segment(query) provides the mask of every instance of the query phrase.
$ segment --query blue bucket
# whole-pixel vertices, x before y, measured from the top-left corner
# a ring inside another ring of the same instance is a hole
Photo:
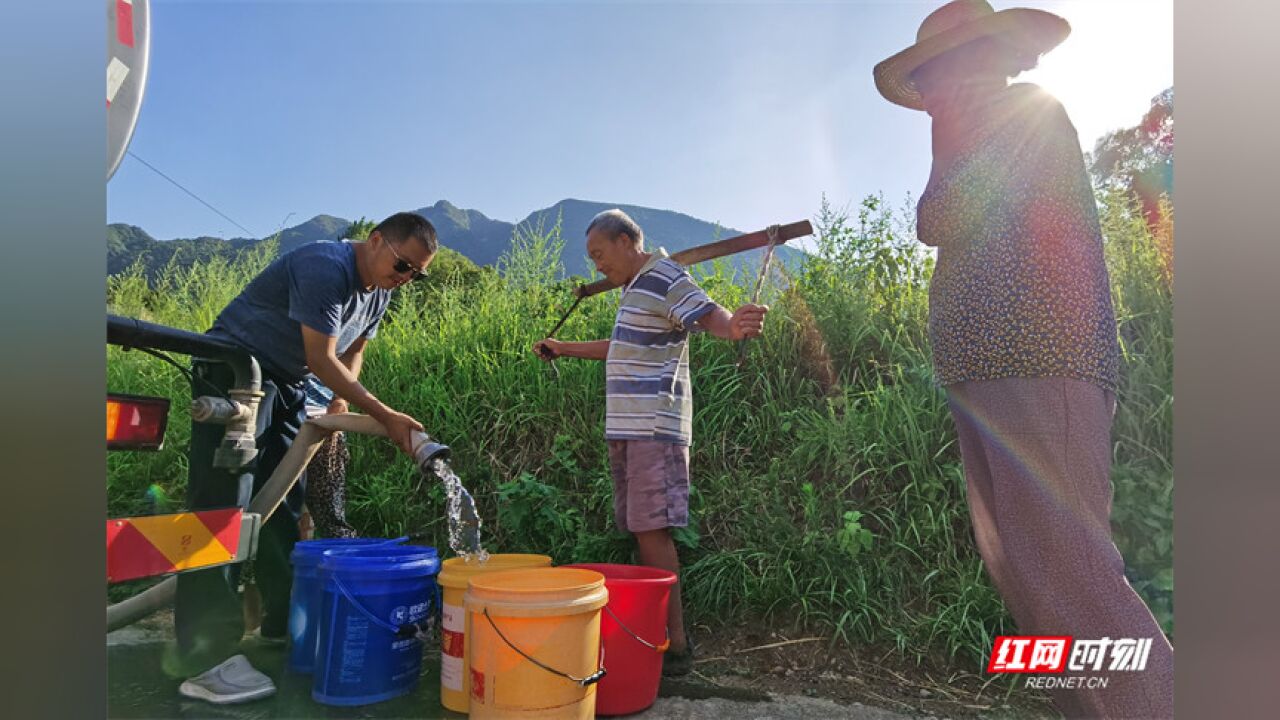
[[[288,664],[289,670],[300,673],[311,673],[314,667],[317,643],[317,631],[323,591],[318,569],[324,552],[331,549],[346,549],[382,545],[394,545],[404,542],[407,538],[394,539],[372,538],[335,538],[301,541],[296,543],[290,557],[293,568],[293,581],[290,600],[289,627],[290,650]]]
[[[312,698],[327,705],[348,706],[371,704],[410,693],[416,685],[422,668],[423,644],[416,630],[425,626],[436,610],[438,593],[435,577],[441,565],[434,547],[396,545],[327,550],[319,567],[323,590]]]

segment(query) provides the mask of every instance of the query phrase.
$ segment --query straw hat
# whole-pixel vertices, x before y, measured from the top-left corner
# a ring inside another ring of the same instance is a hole
[[[910,79],[910,74],[920,66],[946,52],[983,37],[1001,35],[1039,55],[1059,45],[1071,31],[1066,19],[1045,11],[1023,8],[1008,9],[997,12],[984,0],[955,0],[942,6],[926,17],[918,30],[916,43],[876,65],[873,72],[877,88],[888,101],[913,109],[924,110],[922,99]]]

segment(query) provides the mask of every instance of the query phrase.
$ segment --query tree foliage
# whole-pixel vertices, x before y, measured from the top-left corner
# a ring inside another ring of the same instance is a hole
[[[1098,139],[1090,158],[1090,172],[1100,189],[1118,192],[1137,203],[1150,228],[1156,229],[1164,218],[1161,208],[1161,198],[1172,196],[1174,131],[1173,126],[1173,88],[1170,87],[1153,98],[1149,109],[1137,126],[1114,131]]]
[[[365,241],[376,225],[376,223],[362,216],[357,220],[353,221],[345,234],[346,238],[357,241]]]

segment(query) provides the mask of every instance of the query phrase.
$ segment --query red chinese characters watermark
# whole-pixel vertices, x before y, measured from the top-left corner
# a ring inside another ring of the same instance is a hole
[[[998,636],[987,666],[987,673],[1009,673],[1124,672],[1141,671],[1145,669],[1152,645],[1152,638],[1125,638],[1077,639],[1070,636]]]

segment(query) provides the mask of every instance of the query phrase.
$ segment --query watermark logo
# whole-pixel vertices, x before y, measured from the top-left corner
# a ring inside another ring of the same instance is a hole
[[[987,668],[987,673],[1057,673],[1062,672],[1067,662],[1067,649],[1072,643],[1071,636],[998,636]]]
[[[1117,639],[1103,638],[1098,640],[1076,640],[1068,666],[1068,670],[1079,672],[1086,671],[1141,671],[1145,669],[1152,645],[1152,638],[1125,638]]]
[[[1153,642],[1151,638],[1126,638],[1076,639],[1070,636],[998,636],[987,666],[987,673],[1011,673],[1046,674],[1104,672],[1136,672],[1145,670]],[[1105,687],[1105,678],[1080,679],[1079,687]],[[1071,684],[1052,679],[1043,678],[1039,680],[1053,680],[1051,687],[1075,687]],[[1040,687],[1032,679],[1028,679],[1028,685]],[[1094,680],[1102,680],[1101,685],[1088,683]]]

